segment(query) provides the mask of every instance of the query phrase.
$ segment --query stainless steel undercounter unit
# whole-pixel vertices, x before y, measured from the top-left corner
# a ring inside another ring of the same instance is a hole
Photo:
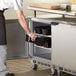
[[[48,66],[53,70],[52,73],[57,74],[59,75],[57,76],[62,76],[61,74],[64,72],[74,75],[76,75],[76,58],[75,60],[76,56],[76,34],[75,36],[76,32],[76,19],[74,18],[70,18],[70,17],[68,18],[57,18],[53,19],[55,18],[47,19],[35,18],[31,18],[31,22],[34,29],[34,33],[35,32],[37,36],[37,40],[36,41],[33,45],[34,45],[33,56],[32,60],[33,62],[33,69],[36,70],[37,70],[38,67],[38,63],[44,65]],[[50,32],[52,33],[47,34],[47,30],[45,33],[44,27],[46,27],[46,29],[48,29],[47,26],[50,28]],[[50,42],[45,42],[48,41]]]

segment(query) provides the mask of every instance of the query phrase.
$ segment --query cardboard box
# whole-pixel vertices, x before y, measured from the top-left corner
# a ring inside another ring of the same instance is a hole
[[[60,10],[60,5],[59,4],[55,4],[43,3],[30,3],[29,5],[30,7],[39,8],[45,9],[56,10]]]

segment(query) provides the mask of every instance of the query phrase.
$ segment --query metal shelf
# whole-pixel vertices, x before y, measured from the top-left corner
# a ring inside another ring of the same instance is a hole
[[[49,35],[45,35],[36,33],[37,36],[42,36],[51,38],[53,36]]]
[[[51,53],[47,53],[45,54],[34,54],[34,56],[40,57],[46,59],[51,60]]]
[[[40,48],[48,50],[52,50],[53,49],[42,46],[39,46],[35,44],[34,46]]]
[[[76,16],[76,12],[74,11],[68,12],[60,10],[51,10],[38,8],[31,7],[27,7],[28,10],[33,10],[34,12],[34,16],[36,16],[36,11],[44,12],[49,13],[58,14],[63,15]]]

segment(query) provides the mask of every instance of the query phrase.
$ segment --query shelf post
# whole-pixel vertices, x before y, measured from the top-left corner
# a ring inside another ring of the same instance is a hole
[[[34,10],[34,17],[36,17],[36,10]]]

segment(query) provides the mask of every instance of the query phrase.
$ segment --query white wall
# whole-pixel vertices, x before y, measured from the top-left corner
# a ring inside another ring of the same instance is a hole
[[[38,3],[36,2],[41,3],[67,3],[71,1],[69,0],[23,0],[23,9],[24,13],[26,16],[34,14],[33,13],[33,11],[26,10],[26,9],[29,4],[29,3],[34,2]],[[15,10],[10,9],[6,11],[5,12],[6,19],[16,19],[17,18]]]

